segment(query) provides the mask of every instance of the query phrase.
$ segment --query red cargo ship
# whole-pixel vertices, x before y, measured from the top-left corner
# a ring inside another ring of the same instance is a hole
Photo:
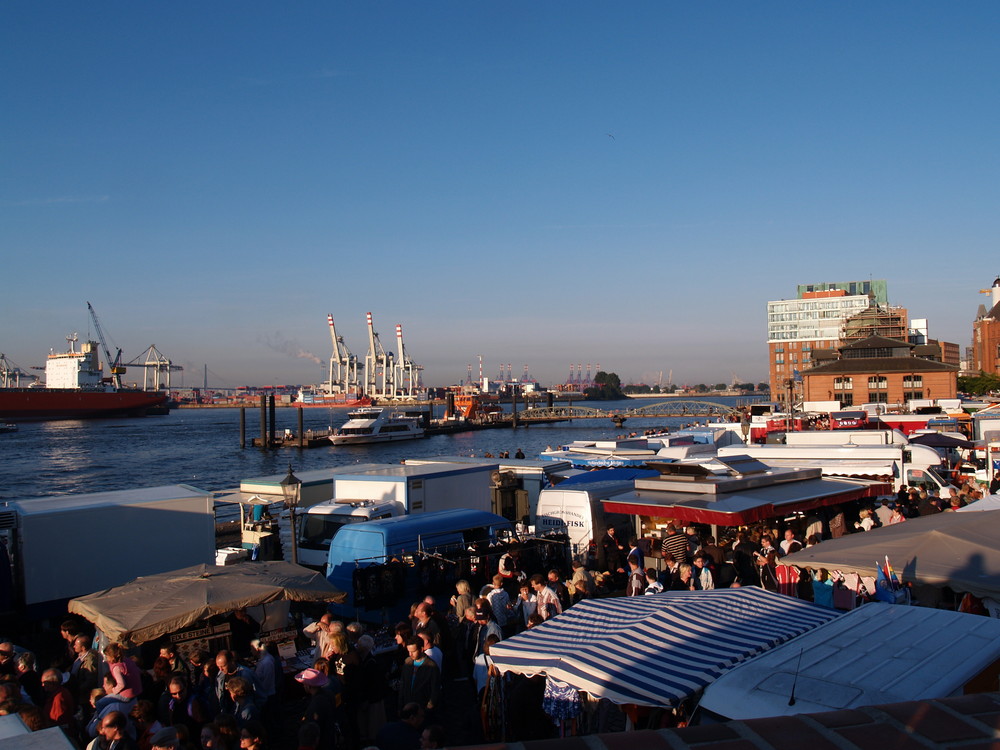
[[[167,401],[167,392],[116,387],[113,378],[103,378],[96,342],[83,342],[79,352],[74,347],[76,340],[75,335],[67,339],[70,345],[69,352],[49,354],[46,365],[46,386],[25,388],[0,388],[0,419],[15,421],[32,421],[143,416],[154,410],[162,411]]]

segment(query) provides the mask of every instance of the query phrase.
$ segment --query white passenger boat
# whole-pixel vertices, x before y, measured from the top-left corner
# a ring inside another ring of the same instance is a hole
[[[349,413],[349,420],[329,438],[334,445],[354,445],[409,440],[424,437],[424,430],[421,426],[419,420],[382,407],[362,407]]]

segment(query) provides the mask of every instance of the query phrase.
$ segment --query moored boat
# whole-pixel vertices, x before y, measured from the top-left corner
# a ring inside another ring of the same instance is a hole
[[[335,445],[353,445],[410,440],[424,437],[424,430],[417,419],[405,416],[395,411],[382,407],[363,407],[349,413],[349,420],[328,439]]]

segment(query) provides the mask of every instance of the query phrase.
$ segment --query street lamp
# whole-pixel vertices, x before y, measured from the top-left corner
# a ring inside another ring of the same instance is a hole
[[[299,502],[302,482],[293,473],[291,464],[289,464],[287,475],[279,482],[284,500],[285,507],[289,510],[291,533],[292,562],[297,564],[297,546],[296,509]]]

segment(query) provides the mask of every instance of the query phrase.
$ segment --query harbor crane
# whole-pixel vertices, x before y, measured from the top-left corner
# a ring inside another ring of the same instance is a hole
[[[109,366],[110,378],[113,386],[117,389],[121,388],[122,384],[121,376],[126,372],[126,368],[121,363],[122,353],[122,349],[118,348],[116,356],[112,358],[101,326],[97,315],[92,305],[88,301],[87,306],[94,324],[97,335],[104,351],[105,359]]]
[[[393,379],[394,394],[407,399],[413,399],[417,388],[418,368],[406,351],[404,343],[401,324],[396,324],[397,354]],[[482,368],[482,364],[480,359],[480,371]]]
[[[143,382],[143,390],[158,390],[164,388],[169,392],[171,388],[171,372],[184,370],[182,366],[174,364],[156,349],[155,345],[151,344],[143,353],[125,365],[125,367],[140,367],[144,369]],[[150,388],[148,382],[151,377],[152,383],[152,388]]]
[[[374,331],[372,312],[367,312],[367,324],[369,343],[369,348],[365,358],[365,393],[371,397],[391,398],[395,391],[393,357],[391,352],[387,353],[381,344],[378,333]]]
[[[17,388],[21,387],[21,378],[27,378],[34,382],[38,380],[38,376],[28,373],[7,358],[5,354],[0,353],[0,387],[7,388]]]
[[[342,393],[358,391],[358,358],[348,348],[343,337],[338,335],[336,331],[333,315],[328,313],[328,322],[333,348],[329,364],[328,385],[328,393]]]

